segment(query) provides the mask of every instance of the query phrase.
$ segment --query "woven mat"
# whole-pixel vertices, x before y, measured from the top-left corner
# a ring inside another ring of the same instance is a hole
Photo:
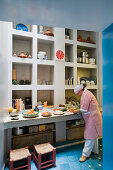
[[[10,153],[10,159],[13,159],[13,161],[17,161],[28,157],[29,154],[30,156],[30,154],[29,150],[25,148],[21,148],[21,149],[12,150]]]
[[[45,154],[53,151],[54,147],[49,143],[46,143],[37,145],[34,146],[36,151],[38,152],[36,153],[40,152],[41,154]]]

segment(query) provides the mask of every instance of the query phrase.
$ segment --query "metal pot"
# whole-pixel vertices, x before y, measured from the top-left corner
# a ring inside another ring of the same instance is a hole
[[[13,135],[22,135],[23,133],[23,128],[21,127],[17,127],[19,128],[13,128]]]

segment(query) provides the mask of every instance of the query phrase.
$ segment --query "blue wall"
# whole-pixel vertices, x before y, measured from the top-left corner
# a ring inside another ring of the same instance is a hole
[[[103,61],[103,164],[104,170],[108,169],[109,170],[113,170],[113,25],[112,23],[102,34],[102,43]]]

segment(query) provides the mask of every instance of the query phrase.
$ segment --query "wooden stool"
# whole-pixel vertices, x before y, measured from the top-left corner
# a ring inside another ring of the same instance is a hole
[[[28,149],[28,147],[23,148],[14,150],[10,150],[9,157],[9,170],[17,170],[22,168],[26,168],[27,170],[31,170],[31,155]],[[18,167],[15,167],[16,164]]]
[[[52,166],[55,167],[56,157],[56,148],[55,148],[49,143],[43,143],[45,144],[35,145],[34,144],[33,151],[33,159],[36,164],[38,168],[38,170],[42,170],[40,169],[45,168]]]

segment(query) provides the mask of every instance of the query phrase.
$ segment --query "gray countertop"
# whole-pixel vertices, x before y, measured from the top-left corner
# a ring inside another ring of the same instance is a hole
[[[39,114],[39,116],[35,118],[24,118],[22,114],[23,113],[20,113],[18,114],[19,120],[11,120],[11,117],[10,116],[6,116],[4,119],[4,129],[10,129],[8,128],[18,127],[27,126],[41,124],[56,122],[58,122],[70,120],[77,119],[81,119],[82,117],[81,113],[77,114],[73,114],[72,112],[64,112],[64,115],[56,115],[52,114],[52,116],[48,117],[43,117],[41,114],[42,111],[40,111]],[[51,109],[46,110],[49,111],[51,111]]]

